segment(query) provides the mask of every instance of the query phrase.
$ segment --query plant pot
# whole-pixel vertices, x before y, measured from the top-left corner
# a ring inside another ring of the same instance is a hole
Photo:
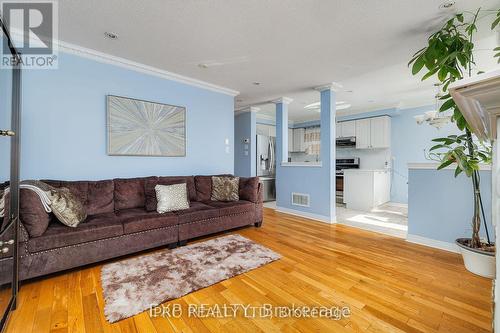
[[[486,251],[479,249],[472,248],[467,245],[471,240],[467,238],[460,238],[456,240],[456,244],[458,245],[463,258],[466,269],[471,272],[478,275],[488,278],[494,278],[496,265],[495,264],[495,253]]]

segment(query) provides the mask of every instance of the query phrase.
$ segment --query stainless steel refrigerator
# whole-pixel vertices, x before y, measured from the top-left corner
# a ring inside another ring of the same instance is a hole
[[[256,150],[257,154],[256,159],[257,167],[256,165],[257,174],[260,178],[260,181],[263,187],[263,201],[274,201],[276,198],[275,181],[276,159],[276,138],[271,136],[257,135],[256,140],[257,148]]]

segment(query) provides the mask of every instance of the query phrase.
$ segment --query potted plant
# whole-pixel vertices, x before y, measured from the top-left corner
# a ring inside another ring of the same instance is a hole
[[[442,103],[438,111],[451,114],[451,119],[457,126],[461,134],[434,139],[435,144],[429,151],[429,158],[439,161],[438,170],[451,166],[455,166],[455,177],[463,173],[471,180],[473,199],[472,233],[471,238],[460,238],[455,241],[460,248],[467,270],[479,275],[492,278],[495,273],[495,245],[490,239],[483,207],[480,188],[480,164],[492,164],[492,154],[491,143],[479,141],[472,133],[467,122],[448,92],[448,86],[455,81],[471,75],[476,66],[473,53],[474,49],[474,35],[477,30],[478,19],[494,16],[490,29],[495,29],[500,22],[500,10],[491,11],[479,9],[474,13],[467,12],[456,14],[445,23],[442,28],[428,37],[427,46],[416,52],[408,65],[412,67],[412,74],[416,75],[422,71],[426,72],[421,79],[437,78],[441,93],[439,97]],[[482,240],[479,234],[482,220],[486,230],[487,240]],[[500,63],[500,46],[493,50]]]

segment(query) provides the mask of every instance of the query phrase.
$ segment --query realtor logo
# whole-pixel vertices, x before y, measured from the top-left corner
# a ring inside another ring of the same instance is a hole
[[[50,1],[2,1],[2,16],[5,24],[10,32],[13,43],[17,50],[21,55],[20,59],[23,69],[53,69],[57,68],[57,33],[57,2],[48,0]],[[15,65],[14,61],[9,50],[9,47],[4,38],[1,67],[9,67]]]

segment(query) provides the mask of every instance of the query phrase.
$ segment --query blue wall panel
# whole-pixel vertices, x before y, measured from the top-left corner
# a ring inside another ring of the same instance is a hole
[[[234,166],[233,144],[234,140],[234,97],[219,93],[81,57],[60,52],[59,57],[59,70],[24,70],[23,95],[24,93],[21,174],[22,178],[94,179],[156,175],[178,175],[224,173],[232,173]],[[185,157],[140,157],[106,156],[106,98],[108,94],[135,98],[149,101],[183,106],[187,107],[187,153]]]

